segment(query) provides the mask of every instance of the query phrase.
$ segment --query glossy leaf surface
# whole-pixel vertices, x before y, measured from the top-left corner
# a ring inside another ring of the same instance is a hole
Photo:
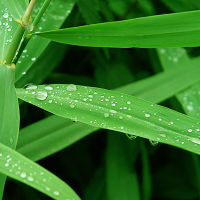
[[[200,31],[199,25],[200,21],[200,11],[190,11],[192,12],[187,12],[171,14],[153,16],[121,21],[97,24],[78,27],[64,29],[52,31],[37,33],[36,34],[40,36],[57,42],[75,45],[94,47],[103,47],[126,48],[134,47],[145,48],[175,47],[191,47],[200,45],[200,39],[195,35],[199,35]]]
[[[179,147],[196,153],[200,153],[199,148],[200,140],[198,137],[198,133],[200,130],[199,120],[195,119],[161,106],[124,94],[103,89],[82,86],[68,85],[52,85],[44,86],[46,85],[35,86],[31,85],[26,87],[26,89],[17,89],[17,93],[19,98],[37,106],[60,116],[73,119],[94,126],[122,132],[125,133],[142,137]]]
[[[67,184],[50,172],[44,168],[11,149],[2,144],[0,144],[0,172],[12,178],[28,185],[55,199],[59,200],[68,199],[73,199],[80,200],[80,199],[77,195]]]

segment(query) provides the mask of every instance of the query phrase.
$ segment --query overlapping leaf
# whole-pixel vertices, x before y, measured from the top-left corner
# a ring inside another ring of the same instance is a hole
[[[200,152],[199,148],[200,140],[198,137],[200,129],[200,121],[164,107],[124,94],[103,89],[82,86],[68,85],[52,85],[44,86],[46,85],[34,86],[30,85],[25,89],[17,89],[17,93],[19,98],[46,110],[58,115],[98,127],[123,132],[127,134],[135,135],[179,147],[199,154]]]
[[[153,16],[134,19],[115,22],[104,23],[84,26],[64,29],[44,32],[40,33],[36,33],[37,35],[57,42],[75,45],[95,47],[105,47],[126,48],[133,47],[148,48],[171,47],[183,47],[200,46],[200,38],[195,36],[200,34],[200,30],[199,26],[200,20],[200,11],[192,11],[190,12],[186,12],[171,14]]]
[[[0,172],[4,174],[30,186],[55,199],[59,200],[68,199],[80,200],[80,199],[76,193],[64,182],[44,168],[30,160],[13,150],[0,143]]]

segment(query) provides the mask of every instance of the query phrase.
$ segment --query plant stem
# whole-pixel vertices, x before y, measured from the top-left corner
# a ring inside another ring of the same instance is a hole
[[[31,14],[34,6],[35,6],[37,0],[31,0],[31,1],[28,6],[26,11],[22,19],[23,21],[28,22]]]
[[[34,21],[33,22],[33,30],[29,31],[28,32],[25,37],[18,52],[17,56],[14,62],[16,64],[17,61],[21,55],[23,51],[28,43],[32,36],[33,35],[29,35],[32,33],[39,22],[42,16],[51,0],[45,0],[45,1],[42,6],[42,7],[36,17]]]
[[[30,4],[29,4],[27,9],[21,21],[22,21],[22,24],[19,25],[10,44],[7,50],[3,59],[3,62],[6,61],[6,64],[9,65],[11,64],[13,59],[15,55],[22,38],[26,28],[21,25],[26,24],[28,24],[30,20],[30,16],[34,6],[37,0],[31,0]]]
[[[25,28],[20,25],[19,25],[10,44],[4,56],[3,61],[3,62],[6,61],[6,64],[10,65],[11,64],[16,52],[19,45],[22,37],[24,33],[25,29]]]

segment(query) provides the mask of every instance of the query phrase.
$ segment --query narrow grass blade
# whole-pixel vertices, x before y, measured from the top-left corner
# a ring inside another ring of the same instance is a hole
[[[47,195],[53,198],[53,199],[62,200],[66,199],[81,200],[78,196],[68,185],[53,174],[44,168],[23,156],[15,151],[0,143],[0,172],[14,179],[26,184]]]
[[[3,58],[6,51],[9,45],[16,30],[18,25],[19,24],[15,22],[10,14],[7,9],[3,2],[1,0],[0,5],[0,7],[2,11],[0,18],[0,36],[1,34],[0,41],[0,61],[4,62],[3,61]]]
[[[29,1],[27,0],[19,0],[15,1],[11,0],[2,0],[5,4],[8,9],[8,10],[11,14],[15,20],[19,20],[22,16],[23,17],[24,14],[28,5]]]
[[[37,161],[59,151],[67,147],[86,136],[99,129],[97,127],[93,127],[83,124],[79,122],[75,123],[68,119],[56,116],[51,116],[44,119],[21,130],[18,144],[17,151],[32,160]]]
[[[62,0],[59,0],[55,1],[51,1],[45,12],[45,14],[41,19],[38,25],[35,30],[36,31],[41,31],[41,30],[45,31],[54,29],[58,29],[69,15],[74,6],[75,2],[74,0],[68,0],[64,1]],[[50,41],[43,38],[33,36],[27,45],[18,61],[17,60],[16,66],[16,70],[15,79],[16,81],[21,78],[34,63],[42,53],[49,43]],[[37,13],[40,8],[40,4],[38,4],[37,4],[35,9],[33,11],[32,15],[33,19],[36,17]],[[44,2],[40,0],[40,3]]]
[[[111,132],[111,130],[108,134],[106,156],[106,175],[107,191],[108,199],[112,199],[119,200],[123,199],[126,200],[132,199],[136,200],[140,200],[140,190],[139,183],[136,170],[134,168],[133,163],[131,158],[136,157],[135,154],[137,155],[138,151],[132,152],[130,152],[130,149],[132,141],[128,140],[127,139],[124,135],[120,134],[119,133],[114,136]]]
[[[2,143],[14,149],[16,148],[17,138],[18,140],[19,126],[19,112],[18,101],[14,85],[14,69],[11,67],[4,65],[0,65],[0,117],[0,143]],[[0,174],[0,198],[2,197],[6,176],[2,174]]]
[[[159,103],[165,100],[174,95],[178,92],[195,83],[199,81],[200,76],[199,75],[200,72],[199,63],[197,60],[193,60],[189,65],[186,63],[183,65],[176,68],[174,68],[165,72],[160,73],[140,81],[123,86],[117,89],[117,91],[133,95],[149,101]],[[132,90],[131,94],[127,91],[131,91]]]
[[[145,48],[175,47],[193,47],[200,45],[200,39],[196,36],[200,34],[200,29],[198,25],[200,22],[200,11],[190,11],[192,12],[187,12],[171,14],[153,16],[134,19],[115,22],[104,23],[84,26],[64,29],[44,32],[35,34],[40,36],[57,42],[75,45],[94,47],[103,47],[126,48],[134,47]]]
[[[200,129],[199,120],[192,118],[172,110],[137,98],[135,97],[120,93],[99,88],[95,88],[82,86],[68,85],[40,85],[38,86],[30,85],[23,89],[17,89],[17,93],[19,98],[39,107],[60,116],[73,119],[93,126],[117,131],[150,139],[171,145],[200,154],[199,146],[200,142],[200,139],[198,138]]]

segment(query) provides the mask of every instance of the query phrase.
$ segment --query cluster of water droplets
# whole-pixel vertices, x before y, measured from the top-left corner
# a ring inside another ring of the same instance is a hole
[[[54,184],[53,181],[54,181],[49,172],[43,171],[41,170],[43,169],[36,167],[38,166],[33,166],[29,163],[25,161],[17,160],[16,157],[10,155],[6,153],[0,153],[0,157],[1,165],[5,165],[1,167],[6,169],[7,169],[8,173],[10,176],[22,181],[23,182],[31,185],[31,183],[35,183],[45,190],[54,195],[55,197],[60,195],[62,193],[63,189],[62,188],[64,187]],[[68,200],[70,199],[65,199]]]
[[[149,107],[145,106],[145,110],[140,106],[140,102],[134,102],[141,100],[134,99],[133,101],[125,95],[118,93],[106,93],[105,90],[101,90],[89,87],[81,86],[77,86],[72,84],[68,85],[54,85],[38,86],[31,84],[24,86],[26,98],[26,94],[31,96],[30,103],[34,99],[39,100],[32,102],[38,106],[45,109],[45,105],[51,105],[61,111],[65,117],[70,118],[73,122],[81,121],[96,126],[126,133],[127,137],[130,139],[134,139],[138,136],[146,138],[151,138],[151,143],[154,147],[159,142],[163,142],[176,145],[179,144],[184,144],[186,140],[196,144],[194,145],[200,144],[200,138],[196,136],[200,129],[199,123],[195,125],[191,120],[190,125],[185,126],[183,122],[174,116],[167,116],[159,112],[154,112],[159,110],[158,105],[154,104],[148,103]],[[149,135],[148,128],[157,127],[157,134]],[[85,110],[83,115],[81,110]],[[173,121],[169,119],[173,117]],[[194,133],[194,137],[190,135]],[[134,128],[136,124],[137,128]]]

